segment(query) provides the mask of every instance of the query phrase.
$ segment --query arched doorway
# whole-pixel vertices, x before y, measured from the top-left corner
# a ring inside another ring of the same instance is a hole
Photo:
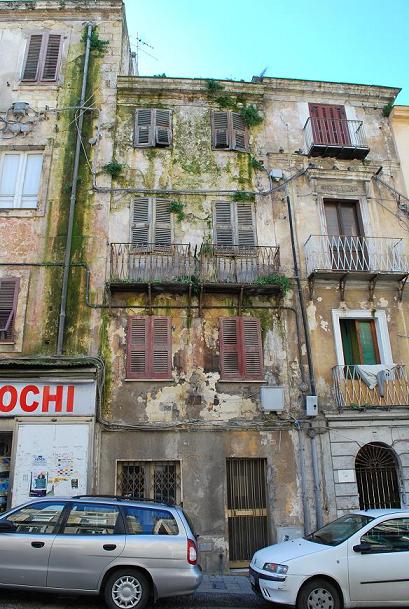
[[[398,466],[394,451],[389,447],[380,443],[371,443],[362,447],[358,453],[355,462],[355,466],[359,497],[360,509],[395,508],[401,508],[400,491],[398,477]]]

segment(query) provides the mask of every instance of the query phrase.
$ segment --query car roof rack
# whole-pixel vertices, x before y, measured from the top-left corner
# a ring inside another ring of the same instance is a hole
[[[123,501],[146,502],[155,503],[165,505],[171,507],[177,507],[178,504],[168,501],[161,501],[156,499],[150,498],[139,498],[134,496],[126,495],[95,494],[85,494],[81,495],[77,495],[72,497],[72,499],[108,499],[115,500],[119,502]]]

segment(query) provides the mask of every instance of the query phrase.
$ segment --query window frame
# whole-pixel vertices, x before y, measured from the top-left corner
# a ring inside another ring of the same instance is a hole
[[[60,530],[62,524],[63,524],[67,508],[68,502],[64,500],[58,501],[50,501],[44,498],[43,500],[31,503],[29,503],[19,506],[10,513],[2,514],[1,519],[5,519],[9,520],[13,515],[25,509],[36,506],[44,504],[55,505],[61,505],[63,506],[51,532],[37,532],[15,531],[10,534],[15,535],[56,535]]]
[[[378,339],[376,328],[375,319],[358,319],[354,318],[352,319],[340,319],[339,322],[341,329],[341,337],[342,335],[342,322],[353,322],[354,331],[357,344],[359,352],[359,359],[362,360],[364,359],[364,353],[363,346],[361,340],[361,334],[359,330],[359,324],[363,322],[365,323],[369,323],[375,359],[376,359],[375,365],[380,364],[380,359]],[[361,362],[354,364],[349,365],[369,365],[362,361]],[[345,357],[344,347],[343,345],[344,361]]]
[[[264,365],[264,354],[260,320],[258,318],[249,316],[228,316],[219,318],[219,327],[220,381],[225,382],[237,381],[252,382],[263,382],[265,370]],[[257,335],[257,351],[260,363],[260,372],[256,374],[248,373],[246,369],[246,353],[257,352],[250,349],[246,351],[244,320],[256,321]],[[231,349],[224,339],[224,321],[236,321],[236,345],[230,345]],[[229,352],[237,352],[237,356],[238,368],[237,372],[231,373],[225,371],[224,360],[224,355]]]
[[[370,529],[365,532],[360,538],[360,543],[368,543],[372,545],[372,543],[364,538],[372,532],[376,528],[386,524],[386,523],[400,521],[400,520],[407,521],[408,531],[409,532],[409,517],[398,517],[396,518],[389,518],[375,525]],[[374,544],[368,553],[373,554],[386,554],[407,552],[409,556],[409,541],[408,546],[402,549],[396,548],[388,549],[387,545],[378,547]]]
[[[59,83],[62,59],[63,44],[65,32],[61,30],[32,30],[26,33],[26,46],[19,79],[20,85],[27,85],[31,86],[40,85],[45,86]],[[45,62],[49,36],[60,36],[59,50],[57,59],[54,79],[45,79],[43,78],[45,66]],[[37,65],[36,78],[32,80],[24,79],[24,74],[26,67],[28,54],[32,36],[41,36],[42,36],[40,51]]]
[[[78,501],[67,501],[65,507],[59,526],[56,533],[63,538],[66,535],[70,535],[75,538],[85,537],[89,537],[96,538],[104,536],[110,537],[116,535],[123,535],[125,531],[124,518],[119,504],[117,505],[107,503],[87,501],[82,502]],[[98,535],[90,534],[88,535],[83,533],[79,534],[67,533],[63,533],[68,522],[68,519],[73,509],[77,505],[95,506],[102,507],[107,507],[115,509],[118,511],[118,517],[112,533]]]
[[[144,483],[144,495],[147,488],[149,497],[147,498],[154,498],[150,496],[153,486],[153,479],[156,465],[163,465],[171,464],[175,466],[176,486],[176,504],[182,504],[183,492],[181,470],[181,461],[176,459],[154,460],[134,459],[132,460],[120,459],[116,461],[115,476],[115,486],[118,495],[123,495],[123,488],[120,482],[121,470],[124,466],[135,465],[144,466],[147,470],[147,474]]]
[[[136,315],[129,315],[127,322],[126,345],[126,379],[138,381],[148,380],[159,381],[172,381],[172,337],[171,318],[168,316],[144,315],[146,316]],[[143,373],[135,372],[131,370],[132,344],[131,340],[132,324],[134,320],[144,320],[145,326],[144,330],[145,336],[145,368]],[[167,371],[162,373],[154,373],[154,354],[155,350],[154,339],[154,324],[156,320],[166,320],[168,335],[168,339],[166,347],[167,355]]]
[[[39,209],[40,195],[42,188],[42,183],[45,159],[44,150],[40,150],[36,151],[32,150],[5,150],[0,152],[0,180],[1,182],[3,169],[6,157],[12,155],[19,155],[19,165],[18,167],[15,192],[13,196],[13,205],[10,207],[3,207],[1,204],[1,193],[0,196],[0,212],[8,210],[31,211],[35,211]],[[26,176],[27,164],[29,156],[41,156],[41,168],[39,177],[39,181],[37,193],[30,196],[36,197],[36,205],[31,207],[26,207],[22,206],[23,199],[25,195],[23,193],[24,183]]]

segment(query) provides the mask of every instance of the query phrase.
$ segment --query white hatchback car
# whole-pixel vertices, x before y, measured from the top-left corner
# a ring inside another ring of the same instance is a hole
[[[345,515],[308,536],[269,546],[256,552],[251,562],[249,573],[253,590],[271,602],[295,606],[299,609],[336,609],[371,606],[409,606],[409,510],[365,510]]]

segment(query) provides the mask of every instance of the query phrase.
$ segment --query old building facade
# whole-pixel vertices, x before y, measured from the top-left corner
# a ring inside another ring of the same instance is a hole
[[[122,3],[112,0],[75,3],[10,2],[1,7],[1,44],[14,50],[0,95],[0,229],[1,233],[0,334],[0,408],[4,458],[12,458],[10,503],[34,493],[39,471],[57,477],[52,459],[60,459],[72,473],[64,476],[64,490],[126,495],[183,503],[198,532],[202,566],[212,572],[247,565],[254,549],[310,529],[355,507],[406,505],[409,488],[407,295],[405,285],[409,273],[408,214],[399,195],[405,188],[390,121],[384,109],[394,103],[398,88],[266,78],[240,82],[132,76]],[[74,464],[66,439],[73,438],[82,451]],[[80,425],[65,434],[65,445],[57,437],[63,425]],[[41,438],[30,444],[35,424]],[[50,483],[46,492],[62,493]]]

